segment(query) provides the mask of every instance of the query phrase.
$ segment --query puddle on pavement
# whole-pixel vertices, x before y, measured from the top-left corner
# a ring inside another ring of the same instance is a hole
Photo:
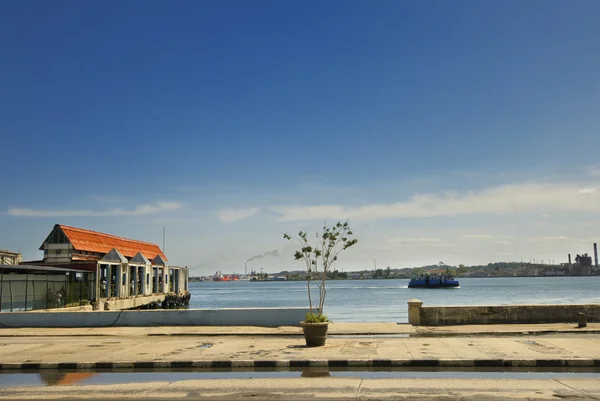
[[[84,385],[142,383],[162,381],[172,382],[188,380],[229,379],[313,378],[318,377],[352,377],[376,379],[391,378],[466,379],[470,378],[485,379],[503,379],[534,380],[574,378],[589,378],[600,379],[600,368],[408,368],[382,368],[363,369],[365,368],[316,368],[280,369],[165,369],[160,371],[154,370],[86,371],[68,371],[46,370],[35,372],[0,373],[0,388],[15,387],[36,387],[70,385]]]
[[[368,334],[355,335],[347,334],[349,335],[339,334],[328,334],[328,337],[333,338],[350,338],[354,339],[375,338],[408,338],[411,336],[408,334],[378,334],[366,335]]]

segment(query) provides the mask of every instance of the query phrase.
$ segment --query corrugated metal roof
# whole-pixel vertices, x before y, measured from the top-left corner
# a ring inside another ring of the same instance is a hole
[[[110,252],[114,247],[123,255],[128,258],[132,257],[140,251],[147,259],[151,260],[158,256],[166,260],[166,257],[161,250],[158,245],[140,241],[128,239],[116,236],[64,225],[58,225],[72,245],[75,250],[79,251],[96,252],[105,254]]]
[[[76,254],[70,259],[73,261],[98,261],[99,259],[99,257],[98,256],[90,255],[86,255]]]

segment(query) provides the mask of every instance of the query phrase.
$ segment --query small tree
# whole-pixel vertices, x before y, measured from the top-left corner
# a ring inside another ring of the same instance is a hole
[[[353,233],[350,228],[348,222],[338,222],[332,226],[324,225],[322,231],[316,234],[316,245],[312,247],[309,243],[306,232],[300,231],[297,237],[293,237],[288,234],[284,234],[284,238],[288,240],[294,240],[298,242],[301,248],[294,253],[294,260],[302,260],[306,263],[309,307],[309,312],[306,317],[306,322],[324,322],[328,320],[323,311],[324,304],[326,296],[326,281],[331,268],[332,264],[338,260],[338,254],[342,251],[356,244],[359,241],[353,237]],[[319,290],[319,303],[318,312],[315,314],[313,310],[311,291],[311,281],[313,273],[320,278],[318,286]]]

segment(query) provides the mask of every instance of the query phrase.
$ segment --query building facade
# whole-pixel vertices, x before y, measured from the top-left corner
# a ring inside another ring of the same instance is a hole
[[[9,250],[0,250],[0,265],[19,265],[22,261],[22,257],[21,253],[8,251]]]
[[[44,252],[44,260],[30,263],[49,266],[75,268],[95,273],[95,281],[93,298],[98,305],[110,301],[110,305],[120,305],[115,309],[126,309],[152,303],[169,301],[176,304],[189,302],[188,281],[188,269],[184,267],[170,266],[166,257],[158,245],[79,228],[56,224],[39,249]],[[128,303],[123,300],[133,300]]]

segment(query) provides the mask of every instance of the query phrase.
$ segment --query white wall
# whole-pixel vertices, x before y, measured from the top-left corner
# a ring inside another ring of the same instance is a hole
[[[72,257],[72,245],[67,243],[68,244],[52,244],[44,243],[44,262],[52,262],[56,263],[61,262],[70,262]]]
[[[44,312],[5,312],[0,315],[0,324],[5,327],[75,327],[136,326],[142,327],[147,326],[260,326],[265,327],[298,326],[308,312],[308,308],[261,308],[243,309],[203,309],[120,311]]]

